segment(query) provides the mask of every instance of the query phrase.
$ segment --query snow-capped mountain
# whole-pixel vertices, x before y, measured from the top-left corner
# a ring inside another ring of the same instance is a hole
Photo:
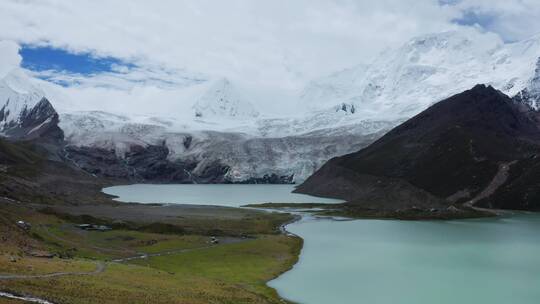
[[[516,43],[505,44],[496,36],[471,30],[428,35],[413,39],[397,49],[385,52],[369,64],[357,65],[351,68],[311,82],[302,92],[298,99],[299,106],[287,116],[274,117],[260,113],[237,86],[227,79],[194,84],[181,100],[188,101],[191,113],[177,108],[167,117],[154,115],[116,114],[100,111],[61,111],[59,125],[65,134],[67,158],[88,171],[98,175],[142,181],[191,182],[301,182],[330,158],[353,152],[369,144],[390,129],[436,102],[480,83],[489,84],[538,110],[540,102],[540,36]],[[6,136],[35,134],[34,127],[54,124],[58,117],[40,90],[22,74],[12,74],[2,80],[0,87],[0,131]],[[163,105],[168,105],[171,101],[167,99]]]
[[[228,79],[224,78],[215,82],[196,102],[193,106],[195,117],[202,119],[210,119],[253,118],[259,117],[259,113],[255,108],[252,103],[244,99],[238,91]]]
[[[10,138],[17,139],[32,139],[37,138],[52,130],[57,134],[58,115],[52,105],[47,99],[42,90],[32,83],[32,80],[22,70],[16,69],[6,75],[0,82],[0,135]]]
[[[524,88],[533,74],[536,61],[540,54],[540,36],[516,43],[504,44],[497,36],[478,32],[474,30],[462,30],[428,35],[413,39],[398,49],[383,53],[370,64],[354,67],[311,82],[304,90],[300,100],[301,104],[308,105],[322,111],[335,111],[335,109],[354,109],[355,116],[359,116],[363,119],[373,118],[390,120],[409,117],[423,110],[433,103],[470,88],[479,83],[489,84],[512,96]]]

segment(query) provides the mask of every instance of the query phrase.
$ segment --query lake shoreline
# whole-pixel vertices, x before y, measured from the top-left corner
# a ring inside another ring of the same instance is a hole
[[[280,228],[281,233],[290,236],[296,237],[302,240],[301,246],[297,256],[296,262],[292,264],[290,268],[284,271],[273,279],[266,282],[267,286],[276,290],[281,299],[288,303],[297,303],[292,300],[282,296],[278,288],[270,285],[270,282],[278,279],[287,272],[292,271],[299,261],[304,250],[305,239],[300,235],[287,230],[287,226],[300,222],[307,216],[314,216],[320,219],[331,221],[344,221],[335,219],[338,217],[348,221],[365,220],[412,221],[418,221],[420,222],[438,220],[436,221],[453,221],[503,217],[517,213],[513,210],[491,210],[487,209],[475,210],[466,216],[454,217],[406,217],[380,216],[369,214],[357,214],[354,217],[347,213],[339,212],[340,208],[336,209],[336,205],[315,203],[294,204],[274,203],[265,203],[263,204],[249,204],[240,207],[251,208],[273,212],[273,211],[290,213],[294,215],[293,219],[281,225]]]
[[[427,210],[414,208],[402,210],[387,210],[365,209],[346,203],[336,204],[312,203],[264,203],[260,204],[253,204],[243,205],[242,207],[261,209],[278,210],[286,212],[301,209],[305,212],[309,212],[319,216],[340,217],[345,217],[353,219],[376,219],[421,221],[424,220],[456,220],[474,218],[496,217],[500,215],[499,210],[480,209],[467,206],[450,208],[445,210]]]

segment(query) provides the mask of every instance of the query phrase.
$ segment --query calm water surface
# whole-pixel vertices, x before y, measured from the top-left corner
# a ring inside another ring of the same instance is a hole
[[[540,215],[520,215],[506,218],[442,222],[373,220],[338,221],[307,219],[288,226],[288,230],[301,236],[305,240],[304,247],[299,263],[291,270],[268,284],[278,290],[283,297],[300,303],[313,304],[333,303],[370,304],[536,304],[540,303]]]
[[[312,304],[334,303],[345,304],[534,304],[540,303],[540,215],[523,214],[503,218],[451,221],[412,221],[368,220],[338,221],[306,217],[301,221],[288,226],[288,230],[301,236],[305,242],[299,263],[290,271],[270,283],[284,297],[299,303]],[[207,204],[230,206],[239,206],[250,203],[275,202],[338,202],[290,193],[294,187],[290,185],[133,185],[107,188],[103,192],[119,196],[118,200],[148,203]]]
[[[343,201],[338,200],[314,197],[306,195],[291,193],[294,189],[294,185],[222,185],[216,184],[194,185],[190,184],[186,185],[168,185],[136,184],[135,185],[117,186],[102,189],[105,193],[118,196],[116,200],[124,202],[157,203],[185,204],[206,205],[215,205],[237,207],[248,204],[255,203],[339,203]]]

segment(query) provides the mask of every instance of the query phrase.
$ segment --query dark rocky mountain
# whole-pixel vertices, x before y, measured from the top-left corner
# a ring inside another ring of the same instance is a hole
[[[49,101],[44,97],[34,106],[29,108],[25,106],[20,113],[16,121],[6,121],[10,113],[7,108],[9,102],[0,109],[0,121],[5,121],[2,131],[5,137],[15,140],[34,140],[40,138],[45,138],[53,140],[63,140],[63,131],[58,127],[59,119],[58,114]]]
[[[8,120],[10,114],[8,108],[9,102],[0,109],[0,122],[3,121],[1,133],[6,139],[13,141],[31,141],[37,149],[43,150],[50,159],[59,161],[62,160],[62,148],[64,144],[64,133],[58,125],[59,121],[59,115],[47,99],[44,97],[32,107],[23,107],[16,120]]]
[[[538,113],[526,104],[518,102],[491,87],[478,85],[472,89],[439,102],[394,129],[366,148],[354,153],[332,159],[297,188],[297,192],[315,195],[345,199],[358,208],[395,211],[409,209],[445,209],[463,206],[478,206],[507,209],[540,210],[540,134]]]
[[[51,159],[50,152],[43,149],[42,144],[32,140],[24,141],[10,141],[0,138],[0,199],[9,199],[31,203],[58,204],[78,204],[91,202],[108,202],[108,197],[99,190],[109,184],[103,179],[98,179],[64,161]]]

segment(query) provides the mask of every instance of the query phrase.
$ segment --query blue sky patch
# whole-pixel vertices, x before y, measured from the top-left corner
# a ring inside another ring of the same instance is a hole
[[[117,72],[119,67],[132,68],[136,65],[117,58],[111,57],[97,57],[90,53],[72,53],[63,49],[48,47],[39,47],[28,45],[23,45],[19,52],[22,57],[22,67],[36,72],[52,70],[85,75],[91,75],[106,72]]]
[[[478,13],[473,11],[466,11],[461,18],[456,19],[453,21],[457,23],[457,24],[470,26],[477,25],[481,26],[483,28],[488,29],[492,27],[495,20],[495,17],[491,15],[487,14]]]

